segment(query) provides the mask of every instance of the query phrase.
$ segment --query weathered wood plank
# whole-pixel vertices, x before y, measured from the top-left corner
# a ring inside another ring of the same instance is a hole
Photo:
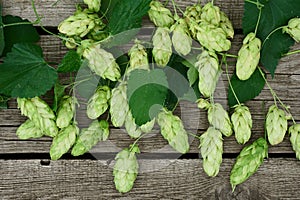
[[[266,160],[256,173],[245,182],[237,187],[234,193],[231,192],[229,180],[229,176],[234,160],[235,159],[225,159],[221,166],[219,175],[214,178],[210,178],[205,175],[202,168],[202,162],[198,160],[140,160],[141,171],[131,192],[125,194],[121,194],[116,191],[113,183],[112,168],[113,162],[102,161],[78,160],[63,160],[52,162],[48,165],[41,165],[40,160],[0,160],[0,194],[2,199],[235,199],[239,200],[252,199],[254,200],[259,199],[263,200],[276,199],[298,199],[300,194],[299,188],[300,180],[300,171],[299,162],[294,159],[270,159]]]

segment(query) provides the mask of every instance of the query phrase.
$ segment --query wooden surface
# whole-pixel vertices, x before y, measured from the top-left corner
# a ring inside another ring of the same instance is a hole
[[[287,135],[283,143],[269,149],[269,157],[255,175],[243,184],[237,187],[232,194],[229,182],[229,175],[236,156],[243,147],[237,144],[233,136],[224,140],[224,158],[218,177],[210,178],[203,172],[201,159],[199,159],[198,150],[199,141],[193,139],[189,154],[178,159],[179,155],[174,152],[161,137],[157,128],[147,138],[143,138],[139,144],[143,153],[139,156],[140,160],[141,172],[132,191],[127,194],[121,195],[114,189],[112,173],[113,157],[120,149],[129,145],[132,141],[122,129],[112,128],[109,142],[99,143],[89,154],[79,158],[75,158],[68,154],[58,161],[50,161],[48,153],[52,141],[48,138],[25,140],[19,140],[15,134],[16,129],[26,118],[20,115],[15,100],[10,100],[8,109],[0,111],[0,199],[242,199],[300,199],[300,163],[296,160]],[[297,122],[300,122],[300,67],[300,55],[294,55],[281,59],[274,81],[268,76],[271,85],[285,103],[291,106],[293,114]],[[57,0],[36,0],[37,11],[44,16],[43,25],[53,30],[61,21],[75,10],[74,3],[80,3],[80,0],[62,0],[55,6],[51,5]],[[199,135],[204,132],[208,125],[205,112],[198,110],[193,103],[183,102],[175,113],[183,117],[185,126],[189,130]],[[269,91],[266,87],[257,98],[247,103],[253,115],[254,123],[252,141],[264,135],[264,111],[273,101]],[[49,35],[41,35],[40,43],[43,48],[46,61],[58,63],[67,51],[59,39]],[[4,15],[8,14],[15,15],[34,21],[35,19],[30,0],[2,0]],[[235,29],[241,29],[243,10],[243,0],[215,1],[233,22]],[[227,78],[223,75],[216,92],[216,101],[227,107],[226,90],[228,83]],[[236,35],[232,43],[231,53],[237,53],[244,35]],[[182,8],[197,1],[190,1],[178,0],[177,2]],[[154,26],[145,18],[144,27],[149,29]],[[84,122],[80,125],[85,126],[87,122],[84,116],[79,115],[79,120]],[[47,101],[51,102],[51,92],[44,97]],[[67,83],[68,77],[62,75],[60,79]],[[300,49],[300,45],[295,45],[292,49]],[[234,66],[230,66],[230,73],[233,73]]]

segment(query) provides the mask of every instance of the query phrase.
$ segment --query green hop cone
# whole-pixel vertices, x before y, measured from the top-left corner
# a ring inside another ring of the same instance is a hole
[[[69,125],[68,127],[61,129],[57,136],[54,137],[52,144],[50,148],[50,156],[52,160],[57,160],[64,154],[68,152],[71,147],[72,147],[76,140],[76,137],[79,133],[79,128],[75,125]]]
[[[269,109],[267,114],[266,121],[266,129],[268,137],[269,143],[272,145],[276,145],[282,142],[283,140],[288,127],[288,124],[285,113],[282,109],[279,109],[276,105],[272,105]]]
[[[77,104],[78,103],[76,98],[71,96],[65,95],[60,102],[57,113],[57,117],[56,121],[57,127],[62,128],[64,128],[70,125],[74,116],[75,112],[75,104]]]
[[[254,33],[249,33],[245,38],[243,41],[243,44],[241,48],[238,53],[238,55],[236,67],[236,74],[240,80],[245,80],[249,79],[257,67],[260,59],[261,41],[260,39],[256,37]]]
[[[233,127],[235,133],[235,137],[238,143],[240,144],[244,144],[249,140],[251,136],[252,120],[251,114],[248,107],[244,105],[238,105],[237,107],[236,105],[234,112],[231,117],[231,119]]]
[[[142,69],[149,70],[148,56],[145,48],[141,43],[140,45],[140,41],[136,40],[134,45],[133,46],[129,51],[128,54],[130,58],[129,64],[130,62],[129,68],[128,68],[126,73],[128,74],[133,70],[138,69]]]
[[[136,157],[136,153],[140,153],[138,146],[135,146],[130,149],[126,148],[117,154],[115,158],[116,162],[113,169],[113,173],[115,186],[118,191],[122,193],[124,193],[129,192],[132,188],[138,174],[139,165]]]
[[[112,90],[112,94],[110,102],[110,112],[112,124],[116,127],[122,127],[126,119],[126,117],[129,111],[129,107],[127,99],[127,83],[125,82],[121,82],[117,87]]]
[[[149,121],[146,123],[140,126],[141,131],[144,133],[150,133],[152,130],[155,124],[155,120],[156,121],[154,117],[151,121]]]
[[[233,38],[234,36],[234,31],[233,26],[231,22],[227,16],[224,12],[220,12],[220,22],[219,26],[223,29],[226,34],[227,38]]]
[[[94,46],[95,41],[92,39],[86,39],[81,41],[80,42],[80,46],[77,47],[77,51],[78,55],[83,56],[84,52],[89,49],[93,46]]]
[[[202,11],[201,4],[196,4],[186,7],[186,9],[184,13],[184,18],[187,24],[188,28],[190,32],[194,39],[195,37],[196,39],[197,31],[197,27],[198,25],[201,21],[201,15]]]
[[[196,101],[198,108],[207,110],[212,105],[209,103],[210,102],[205,99],[199,98],[201,99],[199,99]]]
[[[219,78],[221,73],[220,74],[220,69],[217,56],[215,53],[206,51],[207,50],[203,50],[203,52],[198,56],[198,60],[195,64],[195,66],[198,70],[199,74],[199,81],[198,86],[201,93],[206,97],[210,97],[212,96],[214,92]]]
[[[87,38],[97,41],[101,41],[108,37],[109,35],[107,31],[106,29],[105,31],[106,25],[103,23],[101,22],[95,26],[89,33],[87,36],[89,37]]]
[[[199,149],[200,147],[200,152],[203,158],[203,168],[207,175],[210,176],[214,177],[215,176],[219,173],[219,169],[222,162],[223,144],[222,133],[218,130],[212,127],[209,127],[207,131],[200,136],[200,144]]]
[[[42,131],[38,128],[35,125],[30,119],[28,119],[17,129],[16,134],[17,135],[19,139],[25,140],[31,138],[39,138],[43,136],[44,135]]]
[[[142,132],[140,128],[139,128],[137,124],[136,126],[135,120],[132,115],[131,111],[129,110],[126,117],[125,122],[125,128],[128,134],[131,138],[136,138],[140,137],[140,136]]]
[[[300,124],[295,124],[289,128],[290,140],[290,141],[292,145],[292,147],[296,154],[296,158],[300,160]]]
[[[188,27],[184,19],[179,19],[171,28],[172,34],[173,32],[172,39],[172,43],[176,52],[177,52],[181,55],[185,56],[190,53],[192,45],[192,39],[190,36],[189,32]]]
[[[86,49],[83,53],[83,57],[87,59],[88,59],[90,69],[98,75],[105,79],[108,79],[113,81],[117,81],[120,77],[121,76],[119,67],[115,60],[114,56],[110,53],[100,47],[100,45],[94,45],[89,48]]]
[[[264,158],[268,157],[268,145],[265,139],[263,138],[259,138],[259,139],[255,141],[255,142],[248,146],[244,147],[237,158],[236,162],[233,167],[231,173],[230,178],[230,182],[232,186],[233,189],[239,184],[243,183],[245,181],[252,175],[256,172],[259,167],[263,162]]]
[[[66,40],[65,42],[65,46],[69,49],[75,49],[77,47],[76,42],[74,38],[68,38],[67,42]]]
[[[205,4],[203,8],[202,9],[201,20],[206,22],[210,24],[212,24],[218,26],[220,23],[221,19],[220,8],[216,6],[215,6],[210,2],[206,4]]]
[[[96,119],[99,117],[108,109],[109,103],[111,96],[111,92],[109,87],[107,86],[99,86],[96,90],[92,97],[89,99],[87,107],[87,116],[91,119]]]
[[[35,97],[30,99],[22,98],[17,98],[18,105],[18,109],[19,107],[23,116],[24,115],[28,117],[35,125],[38,128],[44,133],[44,135],[51,137],[55,137],[58,133],[58,129],[55,122],[55,118],[56,118],[52,110],[47,103],[38,97]]]
[[[169,30],[165,28],[159,28],[161,27],[157,28],[154,35],[152,39],[153,43],[153,51],[152,51],[154,59],[157,64],[162,67],[165,67],[168,63],[172,54],[172,42],[169,34]]]
[[[175,149],[177,151],[183,154],[188,152],[189,148],[188,134],[187,133],[180,118],[177,116],[173,115],[171,111],[164,110],[159,113],[157,118],[157,122],[160,127],[162,136],[168,141],[169,145]]]
[[[300,18],[293,18],[291,19],[290,19],[287,26],[283,28],[283,33],[288,33],[297,43],[300,42]]]
[[[150,8],[148,12],[149,17],[150,19],[156,26],[161,27],[170,27],[174,22],[173,16],[170,10],[164,7],[161,2],[154,0],[150,3]]]
[[[92,149],[99,141],[106,141],[109,135],[109,125],[107,121],[103,120],[102,119],[99,123],[97,119],[90,124],[88,128],[86,128],[82,129],[78,137],[74,146],[73,146],[71,154],[74,156],[78,156],[82,155]]]
[[[208,120],[211,125],[215,128],[221,131],[223,135],[227,137],[231,136],[233,132],[232,129],[232,125],[228,114],[227,111],[225,111],[221,104],[217,103],[216,104],[212,104],[210,108],[208,110]]]
[[[227,33],[221,28],[211,24],[209,24],[206,22],[201,22],[198,27],[196,25],[197,31],[197,36],[196,34],[197,39],[200,43],[202,46],[211,51],[221,52],[223,51],[227,51],[231,48],[231,44],[230,40],[227,39]]]
[[[97,12],[100,10],[101,2],[101,0],[84,0],[84,3],[88,5],[88,9],[92,11]]]

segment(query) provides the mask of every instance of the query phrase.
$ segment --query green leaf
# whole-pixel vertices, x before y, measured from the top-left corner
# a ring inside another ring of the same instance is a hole
[[[19,43],[34,43],[39,41],[40,37],[35,28],[32,24],[27,24],[25,25],[18,25],[8,26],[4,28],[4,32],[5,46],[2,57],[3,56],[4,56],[9,52],[10,52],[14,44]],[[8,24],[30,22],[27,20],[23,20],[22,18],[15,16],[7,15],[2,18],[4,24]]]
[[[5,96],[0,94],[0,109],[7,109],[8,107],[8,102],[9,98]]]
[[[78,71],[81,65],[82,64],[81,59],[77,52],[75,50],[72,50],[68,51],[62,60],[59,66],[58,67],[57,71],[60,72],[71,72]]]
[[[300,0],[271,0],[273,1],[265,0],[260,0],[258,1],[264,5],[262,9],[261,20],[258,27],[257,35],[263,42],[271,32],[277,28],[288,24],[289,19],[295,17],[300,16]],[[274,33],[265,43],[262,48],[261,55],[261,62],[266,69],[271,73],[273,77],[279,61],[283,54],[287,53],[289,49],[294,43],[293,39],[287,34],[283,34],[281,29]],[[254,32],[258,17],[259,11],[256,5],[245,0],[244,12],[243,25],[243,29],[245,36],[250,32]]]
[[[128,80],[128,84],[127,95],[131,111],[137,125],[142,125],[156,117],[159,112],[164,105],[166,99],[168,94],[168,85],[167,78],[163,70],[159,69],[149,71],[145,70],[135,70],[131,72]]]
[[[239,80],[239,78],[234,74],[231,79],[231,83],[236,94],[241,104],[242,103],[243,103],[254,98],[254,97],[258,96],[264,87],[265,83],[265,81],[261,74],[260,75],[259,69],[256,69],[256,70],[248,80],[244,81]],[[232,91],[229,86],[228,95],[228,102],[230,107],[231,107],[237,104],[237,102]]]
[[[108,26],[108,27],[112,35],[115,35],[122,32],[133,29],[142,27],[141,26],[142,18],[148,11],[150,7],[149,6],[151,0],[120,0],[113,8],[108,20],[109,21]]]
[[[58,108],[58,105],[61,99],[64,95],[65,89],[65,87],[63,86],[58,82],[57,81],[54,87],[54,99],[52,107],[53,111],[56,112]]]
[[[0,65],[1,76],[0,77],[0,93],[9,96],[15,97],[30,98],[42,95],[52,88],[56,81],[58,77],[56,70],[47,64],[43,58],[42,51],[41,47],[36,45],[27,43],[21,44],[15,44],[11,52],[6,55],[8,56],[4,58],[4,63]]]
[[[4,34],[3,28],[2,15],[2,6],[0,3],[0,58],[2,54],[5,47]]]

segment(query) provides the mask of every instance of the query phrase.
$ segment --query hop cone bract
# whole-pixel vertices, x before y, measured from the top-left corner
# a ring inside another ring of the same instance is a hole
[[[43,136],[44,135],[41,129],[37,128],[33,122],[29,119],[28,119],[17,129],[16,134],[17,135],[19,139],[25,140],[31,138],[39,138]]]
[[[292,147],[296,154],[296,158],[300,160],[300,124],[295,124],[289,128],[290,140],[290,141],[292,145]]]
[[[75,105],[77,102],[76,98],[71,96],[67,96],[67,95],[63,97],[58,108],[57,114],[57,118],[56,123],[59,128],[64,128],[70,125],[74,116],[75,110]]]
[[[251,114],[248,107],[244,105],[238,105],[237,107],[236,105],[234,112],[231,117],[231,119],[233,127],[235,133],[235,137],[238,143],[243,144],[244,144],[249,140],[251,136],[252,120]]]
[[[111,97],[111,92],[109,87],[107,86],[99,86],[96,90],[92,97],[89,99],[87,107],[87,116],[91,119],[96,119],[102,115],[108,108],[109,104],[109,101]]]
[[[290,19],[287,26],[283,28],[283,32],[285,33],[285,32],[289,34],[296,42],[300,42],[300,18],[293,18],[291,19]]]
[[[174,22],[173,16],[170,10],[164,7],[161,2],[154,0],[150,3],[150,9],[148,12],[149,17],[150,19],[156,26],[161,27],[170,27]]]
[[[154,35],[152,39],[153,43],[153,49],[152,51],[154,59],[157,64],[162,67],[165,67],[169,61],[172,54],[172,42],[169,34],[169,30],[166,28],[162,28],[158,27],[156,30]]]

